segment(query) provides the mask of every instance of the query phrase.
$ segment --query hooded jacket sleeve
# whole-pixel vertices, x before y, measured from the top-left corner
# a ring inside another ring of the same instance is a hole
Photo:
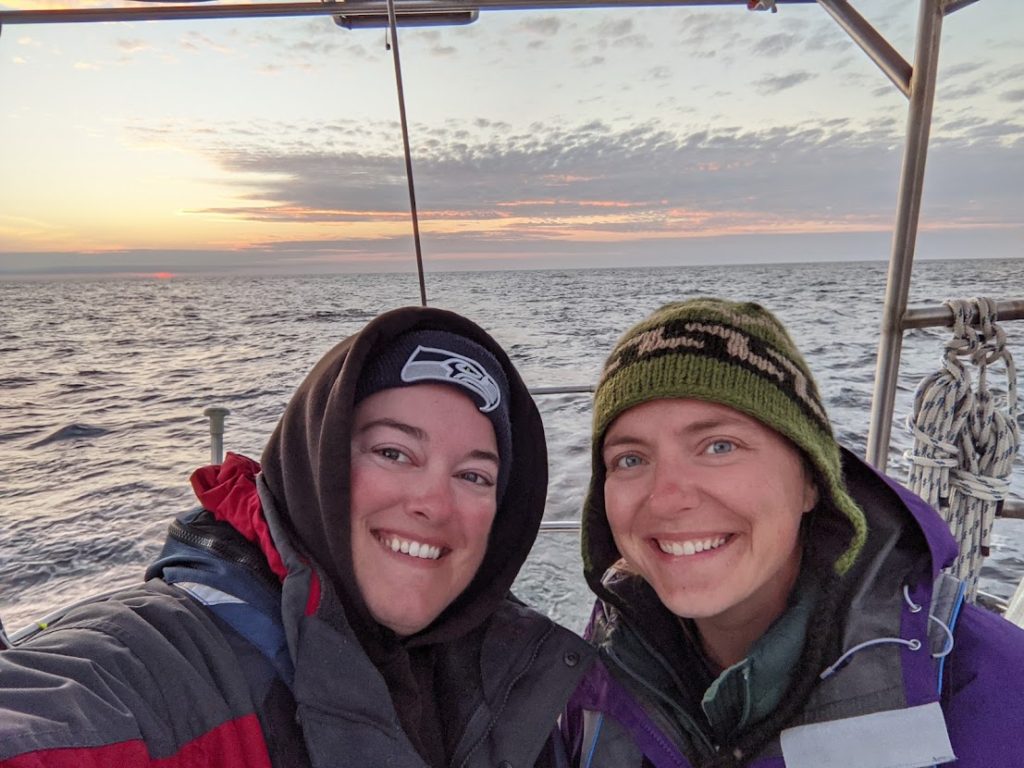
[[[159,766],[163,768],[212,764],[228,767],[270,768],[269,756],[242,669],[214,620],[185,595],[157,580],[146,585],[78,608],[32,639],[0,654],[0,768],[69,768]]]

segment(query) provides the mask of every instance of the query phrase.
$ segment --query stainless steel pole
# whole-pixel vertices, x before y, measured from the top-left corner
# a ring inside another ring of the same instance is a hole
[[[898,194],[897,211],[879,345],[865,460],[884,472],[887,462],[903,332],[902,320],[905,314],[917,234],[934,98],[943,14],[942,0],[921,0],[915,56],[911,85],[905,147]]]
[[[224,432],[225,418],[231,412],[227,407],[207,407],[203,413],[209,420],[211,441],[210,445],[211,449],[211,463],[215,465],[223,464],[224,454]]]

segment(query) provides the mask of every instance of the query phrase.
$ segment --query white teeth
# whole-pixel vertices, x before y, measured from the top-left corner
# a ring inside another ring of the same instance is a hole
[[[658,545],[661,550],[667,554],[675,556],[688,556],[718,548],[726,542],[727,537],[721,535],[720,537],[710,538],[702,540],[668,541],[657,540]]]
[[[398,537],[390,537],[384,538],[378,537],[382,544],[394,552],[398,552],[422,559],[435,560],[439,559],[441,555],[441,547],[431,545],[415,541],[405,540]]]

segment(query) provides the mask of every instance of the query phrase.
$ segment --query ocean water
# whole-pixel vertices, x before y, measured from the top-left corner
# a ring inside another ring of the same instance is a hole
[[[209,435],[203,408],[220,404],[232,409],[227,422],[226,449],[257,457],[293,389],[325,350],[385,309],[419,302],[415,275],[385,275],[21,281],[0,282],[0,615],[11,631],[74,599],[140,580],[145,565],[157,554],[169,520],[195,503],[187,481],[191,470],[209,461]],[[703,294],[760,302],[782,317],[813,367],[840,441],[860,454],[864,449],[885,273],[882,263],[442,273],[426,276],[429,303],[464,313],[488,329],[505,346],[530,386],[587,385],[595,383],[603,359],[622,330],[666,301]],[[589,471],[589,397],[583,394],[538,397],[548,435],[551,475],[546,516],[552,520],[577,519]],[[543,533],[518,583],[518,594],[577,629],[589,611],[575,533]],[[934,305],[949,297],[980,295],[1011,299],[1024,291],[1021,261],[918,262],[910,306]],[[1007,598],[1024,573],[1024,521],[998,520],[981,588]],[[947,329],[926,329],[907,333],[896,410],[899,424],[906,418],[918,380],[938,367]],[[900,425],[894,427],[889,473],[905,477],[902,452],[912,441]],[[1004,325],[1018,361],[1024,361],[1024,323]],[[1011,495],[1024,499],[1024,462],[1018,457]],[[994,387],[1006,381],[998,372],[990,378]]]

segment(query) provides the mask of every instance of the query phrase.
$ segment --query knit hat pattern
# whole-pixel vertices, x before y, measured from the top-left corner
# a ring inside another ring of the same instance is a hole
[[[355,396],[356,403],[380,391],[426,383],[438,383],[450,385],[469,397],[493,427],[500,460],[496,492],[499,505],[507,487],[512,459],[512,433],[510,419],[510,387],[503,368],[493,354],[472,340],[449,331],[439,330],[417,330],[400,335],[369,362],[358,379]]]
[[[835,562],[835,570],[842,576],[852,566],[868,535],[864,513],[848,494],[843,483],[839,449],[812,374],[785,328],[772,314],[759,305],[704,297],[665,305],[623,335],[608,358],[595,393],[593,423],[595,468],[606,430],[619,414],[643,402],[666,398],[692,398],[726,405],[750,416],[780,433],[801,449],[816,470],[821,491],[850,523],[854,532],[848,548]]]

